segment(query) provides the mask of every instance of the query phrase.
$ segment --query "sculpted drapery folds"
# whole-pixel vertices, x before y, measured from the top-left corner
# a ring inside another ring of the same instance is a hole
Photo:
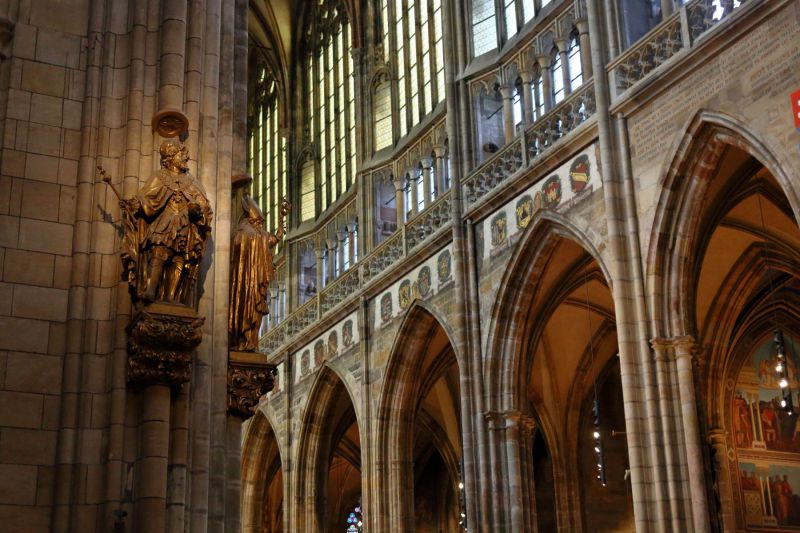
[[[122,246],[123,278],[128,281],[135,301],[151,302],[156,301],[185,304],[198,277],[199,266],[204,252],[213,214],[202,186],[188,171],[189,156],[186,147],[178,141],[166,140],[160,146],[160,158],[161,168],[153,174],[136,195],[120,201],[123,212],[124,235]]]
[[[231,254],[231,281],[229,327],[231,349],[239,351],[257,351],[259,332],[262,319],[269,311],[269,286],[275,276],[273,260],[274,250],[285,234],[284,219],[291,205],[285,198],[282,202],[278,228],[275,234],[270,233],[264,229],[264,217],[256,202],[250,196],[245,196],[242,201],[244,217],[237,227],[232,239]]]

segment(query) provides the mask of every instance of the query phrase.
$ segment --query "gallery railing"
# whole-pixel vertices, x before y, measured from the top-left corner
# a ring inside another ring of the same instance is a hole
[[[747,0],[693,0],[655,27],[630,48],[612,61],[607,67],[613,99],[617,98],[630,88],[646,78],[649,74],[683,50],[691,47],[695,41],[747,2]]]
[[[449,189],[424,210],[406,224],[405,230],[406,248],[407,251],[415,249],[437,231],[450,223],[452,219],[451,211],[452,207],[451,202],[451,192]]]
[[[550,150],[557,142],[590,118],[596,111],[595,97],[593,80],[589,80],[550,111],[526,128],[524,132],[463,179],[462,184],[466,209],[494,190],[519,171],[529,167]]]

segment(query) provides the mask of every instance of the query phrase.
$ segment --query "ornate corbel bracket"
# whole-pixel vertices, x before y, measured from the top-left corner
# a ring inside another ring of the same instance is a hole
[[[193,352],[201,342],[204,318],[197,316],[194,310],[184,305],[160,303],[154,303],[137,311],[127,328],[128,338],[128,380],[131,385],[145,385],[161,384],[173,386],[185,383],[190,379]]]
[[[272,390],[274,386],[277,369],[276,365],[267,363],[265,355],[257,352],[244,352],[232,351],[229,355],[227,378],[228,404],[228,414],[245,420],[254,415],[261,397]]]

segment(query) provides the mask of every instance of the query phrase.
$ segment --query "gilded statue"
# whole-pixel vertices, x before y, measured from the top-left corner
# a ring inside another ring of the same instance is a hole
[[[183,143],[167,139],[160,146],[160,167],[134,196],[120,200],[123,216],[124,233],[122,247],[123,279],[127,280],[135,301],[187,304],[193,287],[197,281],[200,265],[210,231],[213,214],[202,186],[188,171],[189,154]],[[104,172],[103,181],[110,182]]]
[[[263,318],[269,311],[269,286],[275,277],[273,258],[274,250],[285,234],[285,217],[292,205],[284,198],[281,203],[278,227],[274,235],[264,229],[264,217],[256,202],[250,196],[245,196],[242,200],[244,215],[237,227],[232,239],[231,254],[231,279],[229,329],[231,350],[240,351],[257,351],[258,345],[259,329]]]

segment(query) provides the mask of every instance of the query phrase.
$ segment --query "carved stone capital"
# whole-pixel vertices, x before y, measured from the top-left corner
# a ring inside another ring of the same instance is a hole
[[[229,355],[227,378],[228,404],[228,414],[245,420],[253,415],[258,407],[260,397],[271,391],[274,386],[277,369],[276,365],[266,363],[266,355],[256,352],[242,352],[232,351]]]
[[[147,385],[156,384],[179,385],[188,381],[191,374],[192,354],[203,338],[201,330],[205,318],[198,317],[193,309],[183,305],[175,304],[156,303],[139,309],[126,329],[128,336],[128,380],[131,385]]]

